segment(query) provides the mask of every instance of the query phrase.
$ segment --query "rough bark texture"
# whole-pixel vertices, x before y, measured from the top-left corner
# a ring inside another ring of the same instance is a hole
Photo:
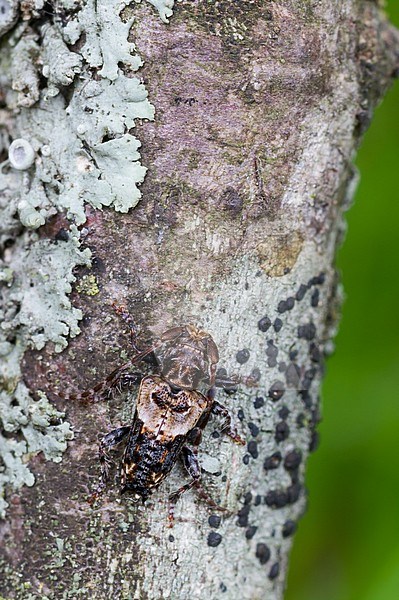
[[[282,599],[292,532],[307,503],[303,483],[306,458],[316,444],[319,415],[318,393],[325,355],[330,351],[340,301],[333,258],[344,228],[342,216],[350,201],[356,179],[351,160],[372,111],[398,66],[398,37],[385,20],[376,2],[315,0],[182,0],[172,10],[172,0],[131,3],[66,0],[55,3],[0,1],[0,156],[5,160],[12,140],[22,138],[34,152],[31,162],[24,152],[3,164],[0,175],[2,340],[1,483],[6,491],[5,519],[0,526],[2,557],[0,592],[7,598],[171,598]],[[91,386],[131,354],[129,341],[111,307],[112,300],[126,303],[140,327],[141,346],[172,325],[191,322],[210,332],[218,344],[222,366],[229,372],[259,377],[258,388],[242,388],[232,397],[219,392],[219,399],[230,408],[248,445],[245,449],[218,435],[218,421],[211,420],[200,449],[205,489],[233,515],[215,514],[192,490],[177,505],[175,529],[167,529],[168,494],[187,479],[179,467],[143,507],[132,503],[112,486],[94,509],[85,502],[100,473],[96,459],[98,434],[130,420],[137,390],[89,407],[58,400],[53,391]],[[62,353],[68,334],[77,335],[79,318],[81,332]],[[68,301],[74,276],[78,280]]]

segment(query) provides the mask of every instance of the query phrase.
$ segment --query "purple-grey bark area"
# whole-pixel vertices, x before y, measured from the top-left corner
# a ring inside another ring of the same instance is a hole
[[[175,5],[174,15],[166,27],[147,3],[134,6],[135,21],[130,34],[145,65],[139,71],[156,111],[155,122],[138,122],[134,133],[140,139],[142,163],[148,167],[139,205],[125,215],[88,208],[83,243],[93,251],[93,267],[77,271],[78,283],[86,275],[95,275],[101,292],[92,297],[77,289],[72,294],[73,305],[82,308],[81,334],[59,356],[50,348],[25,354],[23,377],[32,390],[44,390],[72,424],[75,434],[60,464],[46,462],[40,454],[30,461],[37,483],[10,494],[8,518],[2,526],[5,563],[0,591],[7,598],[79,598],[200,599],[205,598],[282,599],[292,535],[306,504],[304,478],[306,457],[316,447],[319,416],[319,384],[339,312],[339,291],[333,259],[344,229],[342,216],[349,203],[354,173],[352,158],[375,107],[398,67],[398,38],[375,2],[287,0],[214,1],[184,0]],[[210,332],[218,343],[222,366],[230,372],[260,377],[257,388],[241,386],[237,396],[218,391],[218,399],[229,408],[247,447],[240,447],[218,434],[218,419],[210,420],[199,455],[205,468],[216,457],[220,467],[203,474],[204,488],[232,514],[215,513],[192,489],[177,506],[175,527],[168,529],[168,494],[189,479],[178,465],[168,481],[142,506],[120,496],[116,482],[92,508],[86,500],[98,481],[97,443],[99,435],[130,421],[137,387],[90,406],[61,400],[54,392],[91,387],[132,354],[125,326],[112,310],[111,301],[125,303],[140,328],[138,343],[143,347],[170,326],[193,322]],[[40,229],[38,235],[52,239],[68,224],[61,214]]]

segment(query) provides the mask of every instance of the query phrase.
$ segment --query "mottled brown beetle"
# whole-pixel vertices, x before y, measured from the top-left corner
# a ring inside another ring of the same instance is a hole
[[[108,480],[110,463],[109,451],[126,439],[126,443],[120,468],[121,492],[130,492],[134,500],[146,500],[154,488],[158,487],[169,473],[180,455],[192,480],[171,495],[170,521],[174,521],[172,504],[187,490],[196,486],[200,494],[215,508],[219,508],[205,493],[200,484],[201,471],[197,458],[197,448],[201,440],[201,434],[211,414],[222,416],[226,420],[221,430],[239,444],[245,443],[231,427],[231,420],[227,409],[214,399],[214,386],[230,389],[237,385],[238,379],[216,375],[216,368],[219,358],[217,347],[211,335],[189,324],[170,329],[163,333],[157,342],[145,351],[139,352],[130,361],[111,373],[104,382],[78,395],[70,395],[69,398],[92,402],[99,396],[116,388],[141,382],[132,423],[113,430],[101,439],[99,453],[102,474],[100,485],[91,498],[93,502],[104,489]],[[160,375],[143,375],[131,372],[131,367],[151,353],[154,353],[160,370]],[[113,306],[129,325],[133,346],[136,331],[133,321],[124,307]]]

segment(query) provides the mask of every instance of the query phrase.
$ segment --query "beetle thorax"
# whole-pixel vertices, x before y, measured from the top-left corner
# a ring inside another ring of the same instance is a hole
[[[156,356],[159,363],[162,375],[169,384],[179,389],[197,390],[204,387],[210,388],[214,382],[214,378],[215,366],[218,358],[217,354],[217,350],[213,340],[209,334],[190,325],[189,324],[178,338],[166,342],[156,352]]]

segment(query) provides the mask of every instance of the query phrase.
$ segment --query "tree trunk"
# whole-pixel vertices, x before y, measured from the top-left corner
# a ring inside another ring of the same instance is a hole
[[[357,179],[351,160],[373,109],[399,66],[399,39],[374,1],[286,0],[182,0],[173,7],[173,0],[151,0],[124,5],[119,0],[59,0],[55,2],[0,0],[0,175],[1,389],[0,484],[3,490],[1,593],[7,598],[242,599],[282,599],[293,531],[307,503],[303,482],[307,455],[316,447],[320,380],[337,322],[340,294],[333,262],[344,229],[343,212],[349,205]],[[90,387],[133,354],[124,327],[112,310],[112,301],[126,304],[140,328],[138,344],[143,347],[171,326],[190,322],[210,332],[219,347],[221,368],[258,381],[256,387],[241,385],[235,396],[218,391],[218,400],[228,406],[248,446],[242,447],[219,435],[220,423],[213,418],[207,426],[199,452],[205,489],[229,514],[211,509],[193,489],[176,506],[174,529],[168,529],[168,495],[188,480],[179,466],[142,507],[121,495],[116,481],[92,508],[86,500],[98,480],[97,436],[131,420],[137,389],[89,406],[57,398],[57,392]]]

